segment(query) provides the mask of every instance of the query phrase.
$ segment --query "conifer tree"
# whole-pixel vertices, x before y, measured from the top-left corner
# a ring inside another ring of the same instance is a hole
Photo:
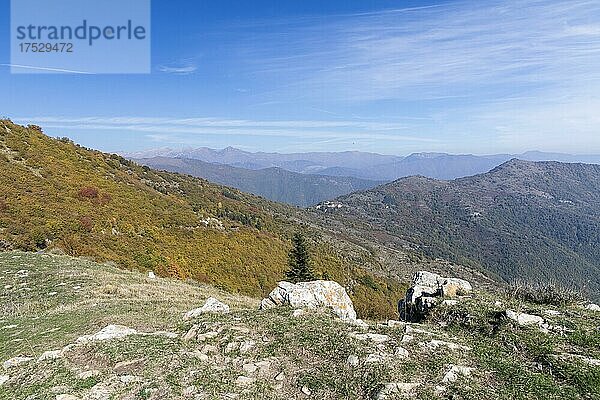
[[[316,279],[312,269],[312,265],[309,252],[307,247],[305,238],[302,233],[296,232],[292,238],[293,246],[288,255],[288,263],[289,269],[286,273],[286,279],[291,282],[294,283],[311,281]]]

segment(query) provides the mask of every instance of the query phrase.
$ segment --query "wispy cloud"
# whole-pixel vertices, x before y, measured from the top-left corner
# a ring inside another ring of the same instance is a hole
[[[179,64],[167,65],[160,65],[156,68],[161,72],[170,74],[183,75],[187,75],[194,74],[198,70],[198,66],[194,62],[190,61],[185,61]]]
[[[380,122],[349,120],[332,121],[328,120],[319,121],[303,120],[244,120],[209,118],[170,118],[148,117],[83,117],[79,118],[59,117],[41,117],[22,117],[14,118],[16,122],[40,124],[47,128],[87,130],[93,131],[110,130],[145,133],[147,137],[154,141],[194,144],[194,135],[203,135],[249,137],[259,137],[342,140],[350,141],[364,139],[411,143],[436,143],[436,139],[409,133],[409,125],[399,122]]]
[[[469,2],[411,10],[396,10],[344,16],[331,22],[315,20],[313,24],[290,24],[285,33],[285,41],[280,40],[281,32],[265,34],[254,41],[243,42],[251,73],[269,75],[277,73],[282,83],[281,91],[295,92],[300,88],[313,95],[332,99],[362,101],[386,99],[418,100],[460,96],[472,98],[484,95],[497,96],[520,90],[539,90],[568,80],[577,82],[600,79],[600,3],[586,0],[556,1],[538,0],[529,2],[511,1]],[[259,43],[274,43],[276,47],[263,46]]]

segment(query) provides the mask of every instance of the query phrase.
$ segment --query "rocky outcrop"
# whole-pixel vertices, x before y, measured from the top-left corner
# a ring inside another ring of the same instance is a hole
[[[400,301],[398,305],[398,309],[401,320],[410,321],[419,321],[425,317],[431,309],[443,301],[444,298],[453,298],[462,295],[468,294],[473,290],[471,285],[468,281],[456,278],[444,278],[437,274],[425,271],[419,271],[413,276],[412,285],[407,291],[405,298]]]
[[[351,300],[343,287],[334,281],[321,281],[303,282],[295,284],[287,282],[279,282],[277,287],[270,293],[268,297],[262,300],[260,309],[268,309],[279,306],[290,306],[297,309],[310,308],[308,309],[325,308],[330,309],[341,319],[347,322],[357,322],[356,314]]]

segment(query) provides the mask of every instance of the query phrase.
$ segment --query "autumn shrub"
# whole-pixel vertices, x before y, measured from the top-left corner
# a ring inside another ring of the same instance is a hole
[[[93,229],[94,224],[92,218],[88,216],[83,216],[79,218],[79,220],[80,226],[87,232],[91,232]]]
[[[94,199],[98,198],[99,194],[99,192],[97,188],[93,187],[84,187],[79,190],[78,195],[80,198],[85,199]]]

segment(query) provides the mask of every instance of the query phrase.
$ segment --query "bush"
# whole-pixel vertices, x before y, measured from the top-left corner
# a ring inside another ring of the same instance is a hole
[[[580,291],[573,287],[568,288],[554,282],[533,283],[529,282],[513,282],[509,287],[509,295],[514,298],[520,300],[542,305],[564,306],[582,301],[584,297]]]
[[[95,199],[99,197],[99,192],[97,188],[93,187],[85,187],[80,189],[78,194],[80,198],[85,199],[85,198],[90,199]]]

